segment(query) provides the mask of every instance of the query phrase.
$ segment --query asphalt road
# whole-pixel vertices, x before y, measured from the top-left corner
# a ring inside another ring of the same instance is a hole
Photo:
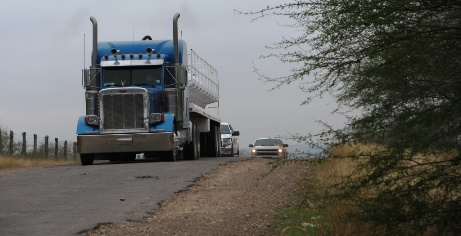
[[[112,163],[104,162],[89,166],[71,165],[29,169],[17,171],[0,175],[0,235],[85,235],[87,231],[101,223],[120,222],[139,220],[158,209],[161,202],[172,197],[176,192],[184,190],[198,178],[204,174],[212,171],[220,165],[230,161],[246,159],[231,157],[221,157],[219,158],[204,158],[194,161],[160,162],[156,161],[125,163]]]

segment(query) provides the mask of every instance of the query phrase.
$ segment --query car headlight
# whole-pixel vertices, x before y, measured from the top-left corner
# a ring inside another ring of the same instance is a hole
[[[224,147],[232,144],[232,139],[230,138],[225,138],[223,139],[222,140],[222,146]]]
[[[278,151],[280,153],[284,152],[283,151],[283,149],[279,148]]]

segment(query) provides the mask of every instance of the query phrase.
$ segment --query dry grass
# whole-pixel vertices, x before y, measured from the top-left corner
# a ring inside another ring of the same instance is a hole
[[[327,159],[328,160],[318,167],[317,177],[321,186],[329,191],[335,191],[331,186],[341,184],[344,182],[346,177],[357,171],[357,165],[363,160],[359,158],[352,158],[352,156],[365,156],[374,152],[379,148],[378,146],[368,145],[347,144],[343,145],[338,145],[333,147],[330,151],[330,157],[336,157]],[[347,213],[356,210],[353,206],[348,203],[347,199],[342,201],[327,205],[325,210],[328,217],[329,223],[328,223],[331,228],[330,235],[356,235],[362,231],[365,235],[371,232],[366,233],[366,224],[361,224],[359,225],[355,222],[351,222],[346,215]]]
[[[0,156],[0,171],[3,170],[10,170],[30,168],[37,167],[42,167],[60,165],[75,163],[78,161],[72,160],[60,160],[50,159],[36,158],[22,157]]]
[[[374,145],[346,144],[334,146],[330,151],[330,158],[318,167],[317,177],[321,186],[331,191],[335,191],[331,186],[336,185],[340,185],[345,182],[345,177],[353,174],[357,174],[357,166],[364,161],[369,156],[385,150],[382,147]],[[367,222],[357,223],[349,222],[346,216],[347,212],[354,212],[355,208],[349,204],[347,199],[342,200],[326,206],[326,213],[329,217],[329,223],[332,235],[353,235],[362,232],[366,235]],[[446,152],[435,152],[423,155],[419,154],[415,155],[408,152],[409,156],[414,155],[407,160],[401,160],[400,165],[409,167],[408,172],[410,173],[432,168],[431,162],[441,162],[454,159],[452,158],[458,154],[456,151],[448,151]],[[435,199],[440,195],[442,199],[445,193],[434,188],[429,195]],[[385,235],[385,232],[375,232],[371,234],[378,235]],[[425,235],[433,235],[429,230]],[[407,178],[401,181],[409,181]],[[377,189],[373,189],[372,191],[377,191]]]
[[[330,186],[334,184],[339,184],[342,182],[343,178],[351,174],[355,171],[358,164],[362,161],[358,158],[353,158],[351,157],[364,156],[370,154],[376,151],[380,147],[371,145],[347,144],[343,145],[337,145],[331,148],[330,152],[330,156],[335,158],[329,158],[324,164],[320,166],[318,176],[317,176],[322,184],[326,186]]]

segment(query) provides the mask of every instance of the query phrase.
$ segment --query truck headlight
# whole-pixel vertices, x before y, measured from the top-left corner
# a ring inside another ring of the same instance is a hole
[[[279,148],[278,151],[280,153],[284,152],[283,151],[283,149]]]
[[[151,113],[148,118],[149,119],[149,123],[156,123],[164,121],[164,114],[160,113]]]
[[[230,138],[225,138],[223,139],[222,140],[222,146],[224,147],[232,144],[232,139]]]
[[[99,117],[95,115],[87,115],[89,116],[85,116],[85,123],[89,125],[95,125],[95,126],[99,125]]]

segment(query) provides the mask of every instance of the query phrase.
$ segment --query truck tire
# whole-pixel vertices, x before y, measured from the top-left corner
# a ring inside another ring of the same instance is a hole
[[[193,141],[186,145],[184,149],[184,158],[188,160],[195,160],[199,158],[200,154],[200,132],[197,130],[196,125],[193,125],[192,128]]]
[[[214,143],[216,152],[214,154],[215,157],[220,157],[221,155],[221,139],[220,128],[220,124],[218,124],[215,126],[214,139],[215,140]]]
[[[209,133],[208,140],[209,146],[207,152],[208,150],[208,155],[211,157],[219,157],[220,155],[220,147],[221,149],[220,140],[220,129],[217,125],[213,125]]]
[[[177,159],[177,155],[178,153],[177,148],[176,150],[170,151],[166,151],[162,153],[162,160],[169,162],[175,162]]]
[[[175,162],[177,160],[178,156],[178,147],[176,146],[175,145],[174,150],[168,151],[166,151],[162,152],[161,156],[162,160],[169,162]],[[174,135],[176,140],[176,125],[175,126],[174,124],[173,129],[175,132],[175,133]],[[182,152],[181,155],[183,154]],[[181,157],[182,159],[182,156]]]
[[[184,150],[178,150],[176,156],[176,160],[183,160],[184,158]]]
[[[208,134],[206,133],[200,133],[200,151],[200,157],[204,157],[208,156]]]
[[[234,157],[234,147],[232,142],[231,147],[231,152],[230,157]]]
[[[200,155],[200,150],[201,146],[200,139],[200,132],[197,128],[195,131],[195,141],[196,139],[195,147],[194,156],[195,154],[195,159],[199,159]]]
[[[82,166],[83,165],[92,165],[94,161],[94,154],[80,154],[80,158]]]

